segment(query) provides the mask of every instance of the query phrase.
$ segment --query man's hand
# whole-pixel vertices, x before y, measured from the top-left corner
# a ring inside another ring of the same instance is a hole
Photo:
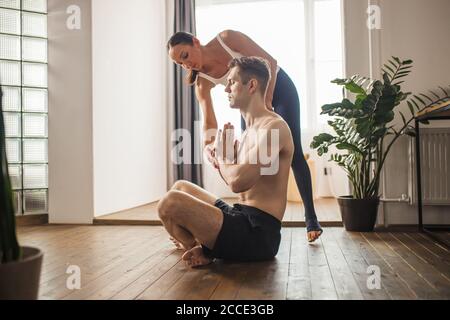
[[[235,140],[234,131],[234,127],[230,122],[224,125],[223,130],[219,130],[216,138],[215,145],[215,154],[217,161],[221,164],[235,164],[237,160],[237,154],[239,143]]]

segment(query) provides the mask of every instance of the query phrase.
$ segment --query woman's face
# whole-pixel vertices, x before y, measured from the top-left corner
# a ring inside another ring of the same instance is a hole
[[[202,60],[199,42],[194,40],[194,45],[186,44],[179,44],[175,46],[170,48],[169,53],[170,58],[177,64],[181,65],[185,69],[190,70],[194,70],[199,71],[202,66]]]

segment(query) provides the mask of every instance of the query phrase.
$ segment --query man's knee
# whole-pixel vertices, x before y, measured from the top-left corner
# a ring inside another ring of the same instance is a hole
[[[183,200],[186,197],[183,193],[177,190],[171,190],[159,201],[157,209],[158,211],[159,217],[163,220],[171,218],[175,218],[178,212],[182,206]]]
[[[175,182],[172,187],[171,190],[177,190],[187,192],[189,189],[191,185],[192,184],[188,181],[184,180],[179,180]]]

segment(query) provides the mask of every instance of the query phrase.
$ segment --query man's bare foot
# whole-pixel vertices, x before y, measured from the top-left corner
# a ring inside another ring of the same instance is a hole
[[[307,233],[308,242],[313,242],[319,238],[322,233],[322,231],[311,231]]]
[[[172,237],[170,237],[170,239],[174,244],[178,250],[182,250],[186,251],[186,249],[184,247],[179,241]]]
[[[213,260],[209,258],[208,258],[203,254],[203,250],[201,246],[197,246],[187,251],[183,254],[182,258],[186,263],[188,266],[193,267],[197,267],[209,264],[213,262]]]
[[[176,239],[172,237],[170,237],[170,239],[174,244],[178,250],[182,250],[184,251],[188,250],[183,244]],[[198,244],[197,240],[193,246],[197,246]]]

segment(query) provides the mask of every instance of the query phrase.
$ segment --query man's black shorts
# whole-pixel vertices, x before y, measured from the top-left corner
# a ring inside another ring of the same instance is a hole
[[[257,208],[245,205],[235,204],[231,207],[219,198],[214,205],[222,211],[223,215],[223,224],[217,238],[213,250],[202,245],[203,250],[205,255],[209,257],[237,261],[259,261],[272,259],[277,254],[281,239],[281,222],[273,216]]]

